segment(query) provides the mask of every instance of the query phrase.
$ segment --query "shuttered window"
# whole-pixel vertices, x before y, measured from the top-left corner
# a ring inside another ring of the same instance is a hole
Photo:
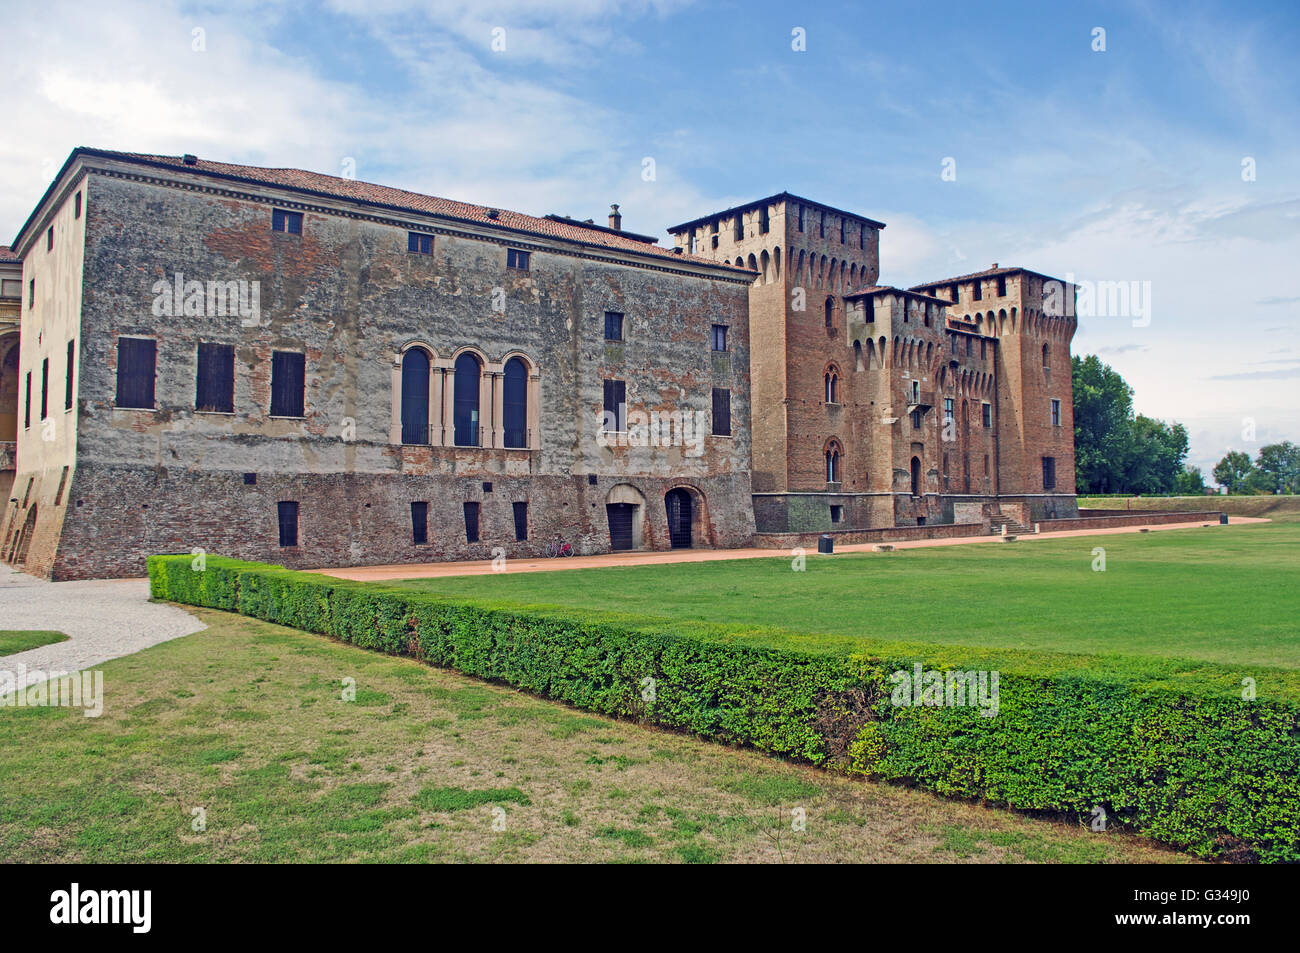
[[[604,419],[604,431],[609,432],[625,432],[627,419],[626,402],[626,382],[621,380],[607,379],[603,381],[604,389],[603,401]]]
[[[234,362],[234,345],[200,342],[198,346],[195,408],[199,411],[233,413]]]
[[[296,547],[298,543],[298,518],[299,504],[295,501],[279,501],[277,507],[279,538],[279,546],[284,547]]]
[[[272,356],[272,396],[270,412],[271,416],[288,417],[304,417],[305,367],[305,355],[297,352],[273,351]]]
[[[129,338],[118,338],[117,378],[115,403],[117,407],[153,409],[155,398],[156,342],[151,339]]]
[[[721,388],[712,388],[712,431],[713,435],[731,436],[731,423],[730,390]]]

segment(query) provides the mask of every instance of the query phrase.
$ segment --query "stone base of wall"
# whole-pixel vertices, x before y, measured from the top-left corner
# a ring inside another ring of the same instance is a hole
[[[954,523],[917,526],[899,526],[869,529],[834,531],[829,532],[837,546],[870,543],[985,536],[989,534],[987,527],[980,523]],[[754,545],[760,548],[768,548],[789,550],[797,547],[815,551],[820,533],[759,533],[754,538]]]
[[[1039,523],[1041,532],[1053,532],[1075,530],[1102,529],[1113,527],[1201,522],[1218,524],[1220,520],[1220,511],[1195,511],[1183,512],[1080,510],[1080,518],[1045,520]]]
[[[62,532],[38,530],[36,541],[51,537],[48,558],[29,559],[27,571],[59,580],[143,575],[149,554],[204,552],[301,568],[488,559],[501,552],[507,557],[538,557],[557,532],[581,554],[606,553],[611,547],[605,501],[614,486],[631,485],[644,497],[641,515],[641,549],[670,549],[664,494],[673,487],[687,487],[696,503],[693,524],[694,547],[731,548],[750,545],[754,529],[748,474],[689,481],[672,478],[599,476],[593,485],[586,476],[491,477],[489,490],[483,480],[435,474],[411,475],[361,473],[305,474],[258,473],[255,485],[245,484],[243,473],[98,464],[81,461],[65,497]],[[279,547],[277,501],[299,501],[299,546]],[[428,502],[428,544],[413,544],[410,502]],[[480,503],[479,542],[467,543],[463,505],[467,500]],[[528,540],[516,542],[513,506],[516,501],[528,502]]]
[[[987,531],[992,518],[1002,516],[1026,526],[1037,520],[1078,517],[1075,496],[1032,496],[1016,495],[996,497],[938,494],[913,497],[907,493],[872,495],[791,492],[782,494],[755,495],[753,503],[757,531],[761,534],[780,534],[835,533],[914,526],[922,517],[927,525],[983,523]],[[831,518],[831,506],[842,507],[843,521],[834,524]]]

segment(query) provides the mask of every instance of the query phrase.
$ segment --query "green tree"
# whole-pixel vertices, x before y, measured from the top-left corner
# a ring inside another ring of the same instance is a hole
[[[1170,424],[1137,414],[1130,427],[1130,442],[1126,449],[1123,481],[1125,490],[1141,494],[1157,494],[1174,492],[1190,444],[1185,428],[1179,423]]]
[[[1077,355],[1072,358],[1072,369],[1076,464],[1076,481],[1079,492],[1108,493],[1125,491],[1124,476],[1128,448],[1131,444],[1132,406],[1132,390],[1120,375],[1094,355],[1083,357]]]
[[[1176,476],[1174,490],[1180,495],[1201,495],[1207,490],[1201,468],[1194,466],[1187,466]]]
[[[1256,476],[1251,485],[1260,492],[1294,494],[1300,492],[1300,448],[1289,441],[1262,446],[1258,454],[1254,466]]]
[[[1246,482],[1253,468],[1249,455],[1242,451],[1229,451],[1215,466],[1212,471],[1215,481],[1226,488],[1229,493],[1239,493],[1245,488]]]

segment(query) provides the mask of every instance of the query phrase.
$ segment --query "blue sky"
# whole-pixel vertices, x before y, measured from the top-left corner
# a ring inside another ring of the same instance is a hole
[[[1300,191],[1300,4],[883,4],[693,3],[677,0],[457,3],[345,0],[316,4],[231,0],[220,5],[106,0],[94,8],[55,0],[9,12],[7,130],[0,153],[10,174],[0,202],[0,236],[12,236],[69,150],[78,144],[339,172],[350,158],[362,179],[524,211],[601,218],[619,201],[627,229],[663,236],[665,226],[784,189],[883,220],[882,280],[902,286],[972,271],[998,261],[1083,280],[1151,282],[1150,324],[1112,317],[1084,318],[1073,349],[1102,356],[1133,384],[1140,412],[1185,423],[1192,435],[1191,461],[1209,467],[1230,447],[1254,453],[1262,442],[1300,438]],[[1255,160],[1255,181],[1241,178],[1244,158]],[[655,159],[655,180],[641,178],[644,158]],[[806,50],[791,48],[794,29],[804,30]],[[948,156],[955,161],[955,180],[939,175]],[[1096,27],[1105,29],[1105,51],[1093,50]]]

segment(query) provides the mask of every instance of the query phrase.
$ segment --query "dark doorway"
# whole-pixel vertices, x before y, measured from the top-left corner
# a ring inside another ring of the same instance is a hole
[[[921,496],[921,463],[918,457],[914,456],[911,460],[910,474],[911,480],[911,496]]]
[[[635,504],[627,503],[612,503],[607,505],[607,513],[610,533],[611,547],[612,551],[632,550],[634,546],[634,519],[637,508]]]
[[[665,498],[671,548],[690,548],[692,544],[692,497],[686,489],[677,488],[670,491]]]

